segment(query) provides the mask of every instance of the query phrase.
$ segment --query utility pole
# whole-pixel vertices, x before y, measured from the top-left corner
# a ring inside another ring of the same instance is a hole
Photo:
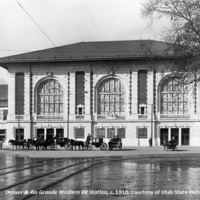
[[[152,145],[153,143],[153,104],[151,104],[151,133]]]

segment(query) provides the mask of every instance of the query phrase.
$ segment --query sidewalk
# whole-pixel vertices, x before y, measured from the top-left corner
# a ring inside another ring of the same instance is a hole
[[[98,148],[94,148],[94,149],[90,151],[86,150],[75,150],[77,151],[65,150],[65,149],[58,146],[57,150],[44,150],[36,151],[35,149],[31,150],[12,150],[12,146],[10,146],[4,145],[2,150],[0,150],[0,154],[12,155],[16,155],[24,157],[37,158],[80,158],[101,157],[107,157],[120,156],[125,157],[145,155],[154,156],[152,155],[159,156],[165,155],[174,156],[181,156],[179,157],[188,156],[199,156],[200,154],[200,147],[177,147],[177,151],[167,150],[169,151],[164,151],[164,149],[162,146],[158,147],[125,147],[121,149],[123,150],[115,149],[111,151],[107,150],[106,151],[102,151]]]

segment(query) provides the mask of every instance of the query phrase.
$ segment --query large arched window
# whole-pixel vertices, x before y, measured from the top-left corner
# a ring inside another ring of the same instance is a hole
[[[181,82],[180,82],[178,78],[169,78],[162,83],[161,88],[161,114],[177,114],[175,115],[187,114],[188,112],[188,86]]]
[[[98,114],[103,115],[121,115],[125,113],[125,94],[124,87],[121,82],[121,81],[115,78],[110,78],[105,80],[99,85],[98,90]]]
[[[38,89],[38,97],[37,114],[40,115],[61,115],[63,112],[63,91],[61,85],[57,82],[59,81],[55,80],[51,79],[52,80],[47,80],[41,83]]]

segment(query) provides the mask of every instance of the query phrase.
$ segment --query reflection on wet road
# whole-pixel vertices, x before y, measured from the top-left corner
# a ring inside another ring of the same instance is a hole
[[[166,155],[165,159],[157,156],[148,157],[146,156],[123,158],[118,157],[112,158],[70,159],[33,159],[3,155],[0,154],[1,163],[0,166],[0,199],[11,200],[20,200],[25,199],[34,200],[61,199],[65,200],[80,199],[117,199],[142,199],[198,199],[200,196],[200,159],[197,157],[184,156],[170,157]]]

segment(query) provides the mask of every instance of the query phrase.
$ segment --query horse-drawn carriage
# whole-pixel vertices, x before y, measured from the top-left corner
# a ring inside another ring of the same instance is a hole
[[[108,146],[109,144],[109,150],[112,150],[113,148],[117,148],[121,150],[122,148],[122,142],[121,138],[120,138],[116,137],[118,138],[113,138],[109,141]]]
[[[10,139],[8,143],[12,145],[13,147],[13,151],[14,149],[15,146],[16,148],[16,150],[28,149],[28,144],[26,140],[16,140]]]
[[[70,141],[70,139],[62,137],[57,137],[56,140],[56,145],[60,145],[58,146],[63,147],[67,150],[70,150],[72,147]]]
[[[177,151],[177,142],[174,140],[168,141],[164,140],[163,142],[164,150],[168,151],[166,150],[171,149],[174,151]]]
[[[47,140],[43,140],[42,138],[36,138],[36,137],[32,139],[28,139],[28,142],[32,149],[35,145],[36,149],[37,150],[41,149],[45,150],[43,149],[48,150],[46,149],[52,150],[56,149],[56,145],[55,138],[51,137],[46,139]]]
[[[96,148],[100,148],[102,150],[106,150],[107,149],[107,145],[103,140],[103,138],[92,138],[91,142],[87,144],[88,143],[85,143],[84,148],[84,149],[91,150],[92,150],[94,145]]]
[[[52,150],[57,149],[57,145],[60,145],[60,147],[64,147],[67,150],[71,150],[75,149],[76,151],[76,147],[79,147],[79,150],[92,150],[93,148],[93,146],[102,150],[106,150],[107,149],[107,145],[103,140],[103,138],[92,138],[90,142],[85,142],[77,140],[60,137],[51,137],[44,140],[40,138],[36,138],[36,137],[31,139],[19,141],[20,140],[9,140],[9,142],[12,146],[13,144],[13,149],[14,151],[14,146],[16,146],[16,150],[23,149],[25,149],[32,150],[35,146],[36,150],[43,149],[48,149]],[[122,145],[122,143],[120,146],[120,150]],[[114,147],[115,146],[111,147],[114,148]]]

